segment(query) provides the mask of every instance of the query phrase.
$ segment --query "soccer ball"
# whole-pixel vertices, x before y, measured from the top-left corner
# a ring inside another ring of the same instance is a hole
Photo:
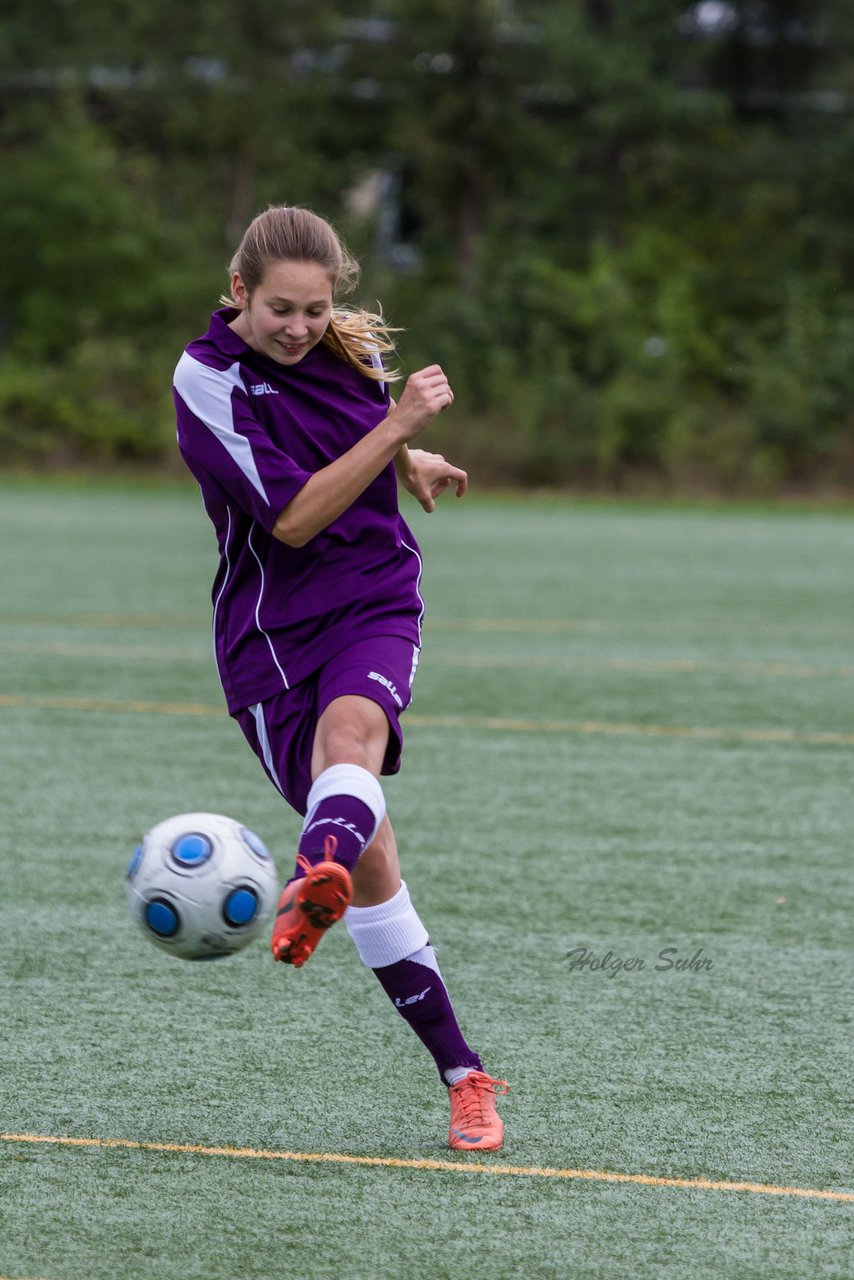
[[[243,948],[257,936],[276,903],[278,884],[274,862],[259,836],[227,816],[207,813],[189,813],[171,817],[152,828],[132,855],[125,882],[132,916],[149,940],[173,955],[190,960],[205,960],[227,956]]]

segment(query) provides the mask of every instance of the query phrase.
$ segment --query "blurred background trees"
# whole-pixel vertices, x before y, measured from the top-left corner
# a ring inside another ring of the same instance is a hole
[[[184,344],[203,329],[225,281],[225,267],[248,219],[270,202],[306,203],[336,223],[364,264],[361,298],[404,327],[399,350],[405,371],[438,358],[453,379],[458,407],[430,436],[484,482],[735,493],[849,487],[854,483],[854,110],[854,31],[842,0],[707,0],[691,5],[662,0],[469,0],[379,0],[361,5],[323,0],[112,0],[7,0],[0,21],[0,237],[5,248],[6,286],[0,298],[0,457],[8,463],[173,461],[170,373]]]

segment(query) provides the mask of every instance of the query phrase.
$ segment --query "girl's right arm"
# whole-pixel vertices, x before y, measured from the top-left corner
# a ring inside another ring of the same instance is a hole
[[[378,425],[342,456],[313,474],[280,512],[272,529],[273,536],[293,547],[302,547],[348,509],[407,443],[421,433],[439,412],[453,403],[453,394],[446,377],[439,365],[432,365],[410,376],[400,397],[400,401]]]

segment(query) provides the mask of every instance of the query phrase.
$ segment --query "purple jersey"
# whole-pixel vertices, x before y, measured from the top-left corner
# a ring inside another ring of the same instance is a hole
[[[341,456],[388,415],[389,394],[386,385],[361,375],[320,343],[295,365],[284,366],[250,348],[227,324],[238,312],[227,308],[214,313],[208,333],[190,344],[176,367],[174,387],[180,453],[200,485],[204,505],[216,529],[220,560],[213,587],[214,652],[230,713],[248,707],[306,678],[347,645],[371,635],[393,635],[419,645],[423,604],[418,590],[421,566],[419,548],[398,511],[395,466],[391,462],[344,513],[301,548],[293,548],[271,535],[278,514],[314,473]]]

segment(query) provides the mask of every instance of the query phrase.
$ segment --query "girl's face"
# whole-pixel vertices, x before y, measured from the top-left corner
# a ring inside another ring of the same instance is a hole
[[[261,282],[250,297],[239,273],[234,274],[232,285],[234,296],[243,309],[230,325],[252,348],[285,365],[296,365],[323,337],[332,316],[332,282],[326,271],[314,261],[289,261],[277,262],[269,267]]]

